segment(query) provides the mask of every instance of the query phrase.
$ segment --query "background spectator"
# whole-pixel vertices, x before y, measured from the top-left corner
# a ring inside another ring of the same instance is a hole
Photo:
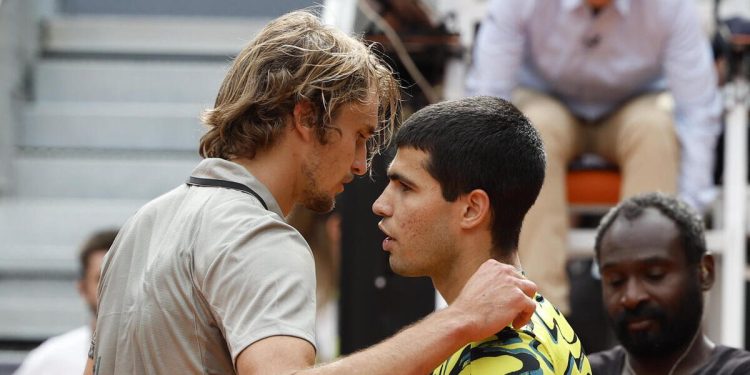
[[[81,248],[79,255],[80,265],[80,274],[77,284],[78,291],[91,311],[91,320],[89,324],[58,336],[52,337],[30,352],[22,364],[14,374],[19,375],[65,375],[69,374],[80,375],[83,371],[85,366],[93,328],[96,322],[97,290],[98,288],[103,258],[113,243],[117,234],[117,230],[105,230],[94,233]]]
[[[702,31],[694,2],[681,0],[650,1],[646,0],[555,0],[551,1],[499,0],[491,3],[477,38],[474,60],[467,82],[468,93],[511,97],[541,133],[548,156],[547,176],[539,198],[527,217],[521,236],[520,255],[529,277],[539,283],[540,291],[568,313],[568,283],[565,272],[568,219],[566,207],[565,177],[568,163],[582,152],[593,152],[619,165],[623,179],[621,195],[625,197],[647,191],[679,192],[688,203],[701,210],[713,200],[712,168],[719,125],[720,103],[708,40]],[[674,100],[673,112],[662,94],[666,89]]]

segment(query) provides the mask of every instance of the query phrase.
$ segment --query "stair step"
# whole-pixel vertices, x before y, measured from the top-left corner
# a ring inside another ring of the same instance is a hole
[[[86,150],[40,151],[33,150],[20,152],[13,162],[15,173],[15,195],[21,198],[96,198],[119,199],[151,199],[175,187],[184,182],[200,159],[197,153],[181,154],[133,152],[86,152]]]
[[[141,200],[81,199],[4,199],[0,201],[0,238],[4,239],[0,245],[0,302],[0,337],[6,340],[40,340],[69,330],[86,323],[90,316],[81,298],[76,291],[75,283],[79,271],[78,252],[82,244],[94,231],[120,227],[146,202]]]
[[[88,323],[90,314],[82,299],[76,291],[75,280],[36,280],[0,278],[0,308],[0,337],[6,340],[12,339],[29,340],[41,340],[53,335],[57,335]]]
[[[205,107],[197,103],[128,103],[106,102],[38,102],[27,106],[24,112],[23,125],[16,130],[19,147],[77,148],[146,150],[193,151],[198,150],[199,140],[204,130],[199,119],[200,114]]]
[[[6,199],[0,201],[0,258],[0,336],[5,340],[41,340],[67,331],[87,323],[90,315],[76,290],[75,282],[79,271],[78,252],[81,245],[94,231],[120,227],[144,204],[144,200],[88,199]]]
[[[95,16],[60,16],[45,21],[43,25],[44,31],[42,45],[43,51],[55,53],[165,55],[216,56],[234,56],[260,31],[271,18],[267,17],[250,18],[222,17],[207,18],[201,17],[166,17],[158,16],[150,17],[97,15]]]
[[[3,240],[0,244],[0,263],[8,265],[14,264],[25,268],[23,261],[48,258],[55,262],[67,262],[66,267],[75,262],[77,250],[91,233],[98,230],[119,227],[145,203],[147,199],[114,199],[110,198],[92,199],[32,198],[0,198],[0,236]],[[0,270],[8,271],[11,267],[0,266]],[[54,270],[66,269],[58,267]]]
[[[98,102],[146,102],[173,103],[177,102],[198,103],[205,107],[212,107],[218,90],[228,68],[229,62],[126,61],[110,60],[82,60],[44,59],[37,62],[33,77],[33,98],[38,101],[79,102],[83,101]]]

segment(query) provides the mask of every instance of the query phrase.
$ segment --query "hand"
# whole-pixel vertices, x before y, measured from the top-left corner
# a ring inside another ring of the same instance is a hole
[[[537,306],[533,298],[537,289],[536,285],[521,274],[512,266],[491,259],[483,263],[469,280],[451,306],[463,320],[469,322],[467,333],[471,341],[480,340],[495,334],[512,322],[514,327],[521,327],[529,322]]]

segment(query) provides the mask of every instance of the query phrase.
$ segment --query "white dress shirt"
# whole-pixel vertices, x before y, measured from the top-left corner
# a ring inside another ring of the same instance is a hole
[[[15,375],[79,375],[83,373],[88,357],[88,351],[91,341],[91,331],[90,326],[86,325],[72,331],[50,338],[28,354],[21,366],[16,370]]]

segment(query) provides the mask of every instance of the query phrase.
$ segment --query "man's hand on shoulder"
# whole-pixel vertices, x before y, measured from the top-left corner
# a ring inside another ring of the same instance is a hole
[[[525,278],[514,266],[501,263],[495,260],[488,260],[477,270],[464,287],[460,294],[449,308],[461,316],[462,320],[469,322],[466,333],[472,341],[480,340],[498,332],[511,323],[516,327],[520,327],[528,323],[534,313],[536,306],[533,298],[537,290],[536,284]]]

